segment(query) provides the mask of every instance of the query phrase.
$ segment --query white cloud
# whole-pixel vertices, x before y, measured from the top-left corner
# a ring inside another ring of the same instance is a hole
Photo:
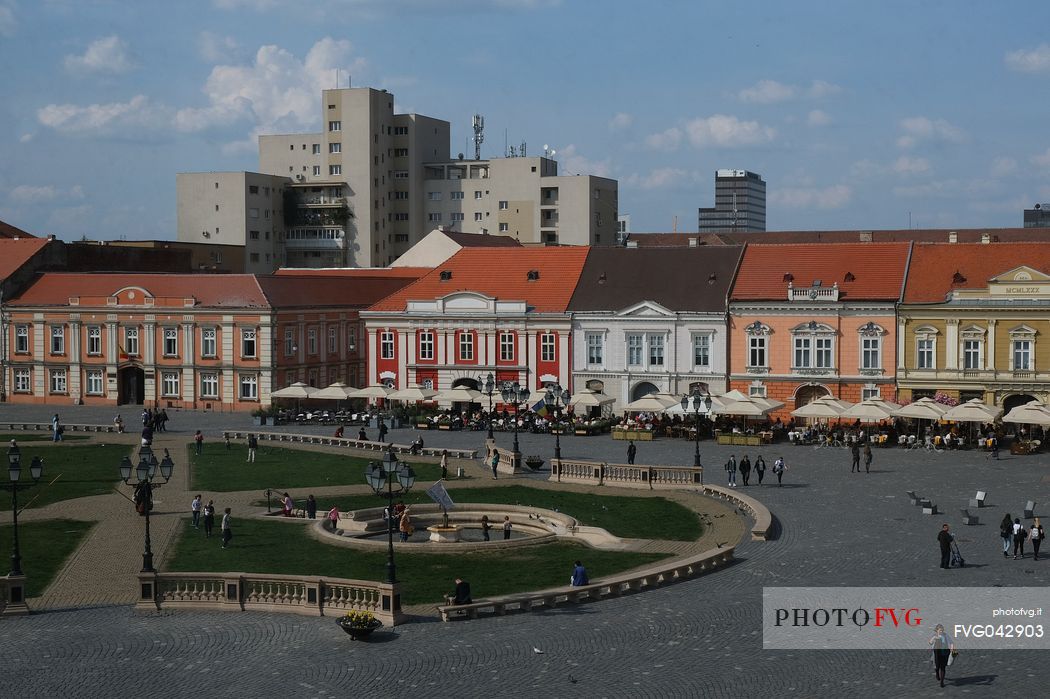
[[[611,170],[611,163],[609,159],[597,161],[588,158],[582,155],[574,144],[568,144],[557,152],[557,159],[560,165],[559,174],[582,174],[606,177],[610,176]]]
[[[687,138],[692,145],[698,148],[710,146],[723,147],[755,145],[772,141],[776,133],[773,128],[762,125],[755,121],[742,121],[734,116],[717,114],[710,117],[694,119],[685,123],[684,128]]]
[[[15,13],[15,6],[13,2],[8,0],[0,0],[0,36],[13,36],[17,26],[17,19]]]
[[[988,180],[977,179],[971,180],[949,179],[948,180],[932,181],[914,185],[894,187],[893,194],[904,197],[955,197],[964,195],[975,196],[986,196],[989,190],[995,189],[995,183]]]
[[[927,159],[918,157],[901,156],[894,162],[893,167],[894,172],[901,174],[918,174],[930,171],[930,164]]]
[[[697,179],[698,173],[691,173],[683,169],[670,167],[653,169],[648,175],[632,174],[623,181],[630,187],[636,187],[643,190],[651,190],[664,188],[676,184],[691,183]]]
[[[116,35],[112,35],[91,42],[83,55],[65,55],[64,63],[67,70],[76,73],[125,73],[135,66],[128,54],[126,43]]]
[[[833,119],[825,112],[819,109],[810,111],[807,117],[807,124],[815,127],[829,125]]]
[[[841,184],[822,188],[786,188],[773,191],[770,195],[770,202],[776,204],[790,208],[838,209],[844,207],[851,201],[852,191],[850,187]]]
[[[794,98],[797,93],[797,88],[792,85],[783,84],[773,80],[761,80],[753,86],[740,91],[737,96],[741,101],[762,104],[768,104],[785,101]]]
[[[671,127],[665,131],[647,136],[645,140],[646,144],[653,149],[669,151],[678,148],[682,141],[682,131],[676,127]]]
[[[35,186],[31,185],[19,185],[9,192],[8,197],[11,202],[22,204],[35,204],[51,202],[58,200],[83,199],[83,191],[81,185],[76,185],[68,190],[62,190],[52,185]]]
[[[214,0],[214,4],[217,8],[227,10],[236,10],[244,8],[259,11],[268,10],[280,6],[278,0]]]
[[[28,143],[33,139],[34,135],[28,132],[22,134],[19,138],[19,143]]]
[[[1011,175],[1016,173],[1018,164],[1016,160],[1009,157],[1002,156],[995,158],[992,162],[990,170],[991,175],[995,177],[1002,177]]]
[[[880,175],[884,173],[885,169],[877,163],[869,159],[864,159],[853,163],[850,167],[850,172],[852,176],[862,178]]]
[[[924,116],[904,118],[900,123],[900,127],[904,134],[898,138],[897,145],[902,148],[910,148],[921,142],[930,140],[957,143],[965,142],[968,137],[965,131],[943,119],[932,120]]]
[[[630,114],[621,112],[614,115],[610,121],[608,126],[610,131],[621,131],[631,126],[633,122],[633,116]]]
[[[202,31],[198,37],[198,51],[201,58],[205,61],[212,63],[235,60],[240,51],[240,47],[238,43],[233,37],[220,35],[207,31]]]
[[[37,110],[37,117],[40,123],[53,129],[68,133],[84,133],[95,132],[108,133],[130,129],[142,129],[153,130],[167,125],[170,121],[170,110],[162,105],[154,104],[145,95],[137,95],[127,102],[120,102],[82,106],[70,104],[51,104]]]
[[[814,80],[811,84],[807,91],[808,96],[812,98],[818,99],[823,97],[841,92],[842,88],[838,85],[821,80]]]
[[[1030,157],[1030,161],[1034,164],[1041,167],[1050,167],[1050,148],[1040,154],[1036,155]]]
[[[1008,67],[1016,71],[1033,73],[1050,72],[1050,45],[1043,43],[1031,50],[1018,50],[1006,54],[1005,62]]]

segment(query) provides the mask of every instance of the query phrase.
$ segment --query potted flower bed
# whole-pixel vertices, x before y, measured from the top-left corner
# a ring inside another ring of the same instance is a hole
[[[353,640],[357,640],[365,638],[378,628],[382,627],[382,622],[375,618],[373,612],[361,611],[348,611],[345,615],[338,620],[340,626]]]
[[[524,460],[525,464],[533,471],[539,470],[543,466],[544,460],[538,456],[534,455],[528,457]]]

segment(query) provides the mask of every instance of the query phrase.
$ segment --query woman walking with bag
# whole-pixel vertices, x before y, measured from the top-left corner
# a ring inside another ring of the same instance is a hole
[[[951,639],[946,633],[942,624],[937,624],[935,628],[934,635],[929,639],[928,643],[932,648],[936,677],[939,682],[941,687],[945,687],[944,682],[947,667],[951,657],[956,651],[953,643]]]
[[[1039,560],[1039,550],[1042,538],[1044,538],[1045,534],[1039,518],[1035,518],[1034,522],[1029,531],[1029,539],[1032,545],[1035,560]]]
[[[1000,523],[1000,535],[1002,540],[1003,552],[1004,557],[1008,557],[1009,555],[1010,544],[1012,539],[1013,525],[1012,518],[1008,512]]]

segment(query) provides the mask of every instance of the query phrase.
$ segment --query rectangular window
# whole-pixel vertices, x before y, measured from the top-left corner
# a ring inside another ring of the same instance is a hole
[[[916,350],[917,368],[922,369],[934,369],[934,341],[931,339],[921,339],[917,341]]]
[[[434,360],[434,333],[427,331],[422,331],[419,336],[419,358],[422,360]]]
[[[541,361],[550,362],[555,361],[556,355],[556,335],[549,333],[541,334]]]
[[[329,121],[329,132],[336,132],[341,131],[341,121]]]
[[[241,355],[245,358],[252,358],[256,357],[256,343],[257,335],[255,329],[242,329],[242,350]]]
[[[316,355],[318,352],[318,346],[317,329],[313,327],[309,327],[307,332],[308,348],[308,355]]]
[[[478,200],[482,199],[482,191],[478,190],[474,190],[474,200]]]
[[[881,338],[877,337],[866,337],[862,339],[862,357],[861,368],[865,369],[874,370],[881,369]]]
[[[254,240],[258,240],[259,238],[259,231],[255,230],[250,230],[249,233],[249,239]]]
[[[338,328],[334,326],[330,326],[328,329],[328,353],[333,355],[338,353]]]
[[[383,332],[381,335],[381,359],[393,359],[395,354],[394,337],[394,332]]]
[[[710,335],[695,335],[693,338],[694,362],[694,368],[708,368],[710,365]]]
[[[815,356],[817,368],[833,368],[832,349],[832,338],[815,338]]]
[[[440,222],[442,219],[442,215],[439,213],[428,213],[428,222]]]
[[[507,200],[500,200],[498,203],[498,208],[501,210],[506,210],[509,208],[509,204]]]
[[[51,326],[51,355],[60,355],[65,353],[64,332],[64,326]]]
[[[216,329],[212,328],[203,328],[201,338],[201,356],[212,358],[217,356]]]
[[[509,224],[505,223],[500,223],[499,226],[499,231],[502,232],[508,232],[509,230]]]
[[[163,372],[162,377],[162,395],[166,397],[179,397],[179,392],[180,374],[177,372]]]
[[[515,357],[515,336],[511,333],[500,333],[499,339],[500,345],[500,360],[505,362],[514,361]]]
[[[312,171],[313,176],[320,176],[321,174],[321,167],[322,166],[317,165],[313,166]]]
[[[163,332],[163,354],[167,357],[173,357],[178,356],[178,328],[165,328]]]
[[[52,369],[50,372],[50,393],[63,394],[67,392],[67,373],[66,369]]]
[[[475,212],[474,215],[474,221],[479,222],[483,220],[483,214],[480,212]]]
[[[1015,340],[1013,343],[1013,369],[1016,371],[1030,371],[1033,367],[1031,354],[1032,348],[1032,340]]]
[[[440,201],[442,198],[442,193],[439,191],[428,191],[427,194],[427,199],[430,201]]]
[[[355,352],[356,348],[356,326],[350,325],[347,329],[347,351],[351,353]]]
[[[472,361],[474,358],[474,336],[470,333],[459,333],[459,359],[462,361]]]
[[[101,327],[97,326],[89,326],[87,333],[87,353],[94,356],[101,355],[102,351],[101,332]]]
[[[408,135],[408,126],[395,126],[393,133],[395,136],[400,135]]]
[[[329,154],[337,154],[341,153],[341,143],[337,142],[332,142],[334,143],[329,143]]]
[[[124,351],[129,356],[139,356],[139,327],[124,327]]]
[[[753,367],[766,367],[766,338],[763,336],[751,336],[749,340],[748,366]]]
[[[393,152],[394,157],[408,157],[408,148],[395,148]]]
[[[406,191],[393,191],[390,197],[394,200],[405,200],[409,199],[408,194],[410,194]]]
[[[15,333],[15,353],[20,354],[29,354],[29,325],[17,325]]]
[[[295,333],[293,328],[286,328],[284,336],[284,351],[286,356],[292,356],[295,351],[295,341],[294,339]]]
[[[329,175],[341,175],[341,165],[329,165]]]
[[[18,368],[14,370],[14,391],[17,393],[29,393],[31,390],[31,370],[28,368]]]
[[[629,334],[627,337],[627,362],[628,366],[641,366],[643,362],[643,351],[644,339],[642,334]]]
[[[454,212],[450,214],[450,220],[454,222],[463,221],[464,219],[464,214],[461,212]]]
[[[250,194],[258,194],[259,189],[257,185],[249,185],[248,189]]]
[[[242,374],[239,376],[240,382],[240,398],[243,400],[258,400],[258,376],[255,374]]]
[[[588,333],[586,337],[587,353],[587,365],[600,366],[603,362],[603,358],[604,338],[602,334],[598,333]]]
[[[963,347],[964,369],[976,370],[981,369],[981,342],[978,340],[964,340]]]
[[[398,171],[393,171],[392,176],[393,179],[408,179],[409,175],[408,170],[396,170]]]
[[[202,373],[200,376],[200,387],[201,397],[206,398],[213,398],[217,399],[219,396],[218,387],[219,385],[217,373]]]
[[[460,191],[454,191],[450,193],[450,200],[460,200],[464,199],[464,192]]]
[[[876,387],[872,388],[864,387],[866,388],[862,388],[861,396],[862,400],[866,400],[876,398],[880,398],[880,388]]]
[[[313,155],[317,155],[321,153],[321,145],[319,144],[312,144],[312,146],[311,150]]]
[[[794,337],[794,361],[793,366],[799,368],[807,368],[811,366],[811,338],[807,337]]]
[[[664,335],[649,334],[648,338],[649,344],[649,362],[650,366],[664,366]]]

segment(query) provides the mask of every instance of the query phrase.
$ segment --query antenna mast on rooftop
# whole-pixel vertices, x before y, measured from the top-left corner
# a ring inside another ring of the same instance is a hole
[[[478,113],[473,116],[473,128],[474,134],[473,139],[475,147],[475,160],[480,160],[481,156],[480,151],[481,145],[484,141],[484,137],[483,133],[484,127],[484,117]]]

